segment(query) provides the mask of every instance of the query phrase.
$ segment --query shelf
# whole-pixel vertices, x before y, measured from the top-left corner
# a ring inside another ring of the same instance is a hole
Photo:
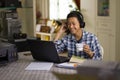
[[[18,8],[15,7],[0,7],[0,10],[14,10]]]
[[[55,33],[46,33],[40,32],[36,32],[36,36],[40,38],[42,39],[40,40],[51,41],[52,41],[55,35]]]
[[[30,8],[34,8],[32,7],[20,7],[17,9],[21,8],[19,9]]]
[[[46,33],[40,32],[36,32],[36,34],[44,35],[49,36],[51,36],[51,33]]]

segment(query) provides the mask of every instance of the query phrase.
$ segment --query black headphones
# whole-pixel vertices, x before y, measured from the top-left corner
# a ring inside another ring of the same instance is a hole
[[[84,18],[82,14],[83,13],[81,13],[78,11],[72,11],[68,14],[67,19],[71,17],[76,17],[78,20],[80,24],[80,28],[84,28],[85,26]]]

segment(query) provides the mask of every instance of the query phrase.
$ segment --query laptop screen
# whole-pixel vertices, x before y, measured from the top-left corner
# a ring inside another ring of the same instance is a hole
[[[60,61],[60,60],[59,56],[55,47],[55,44],[51,41],[45,41],[30,39],[28,39],[28,42],[32,56],[35,60],[43,61],[52,62],[59,63]]]

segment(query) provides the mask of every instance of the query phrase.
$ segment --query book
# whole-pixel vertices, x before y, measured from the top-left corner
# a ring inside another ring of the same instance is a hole
[[[87,60],[85,59],[84,59],[78,56],[75,56],[73,55],[70,60],[69,62],[71,62],[82,63]]]

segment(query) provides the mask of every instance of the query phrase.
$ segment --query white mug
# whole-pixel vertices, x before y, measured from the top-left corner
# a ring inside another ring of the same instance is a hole
[[[76,43],[76,48],[77,52],[83,51],[84,44],[82,43]]]

